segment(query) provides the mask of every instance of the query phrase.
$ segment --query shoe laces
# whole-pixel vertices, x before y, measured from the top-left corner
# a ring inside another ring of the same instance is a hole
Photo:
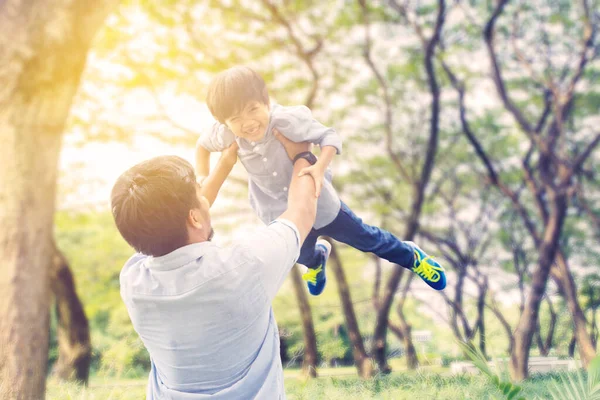
[[[319,268],[313,269],[308,269],[308,271],[302,275],[303,280],[314,285],[316,285],[317,281],[317,277],[318,275],[322,270],[322,266],[317,267]]]
[[[441,276],[437,268],[429,262],[430,256],[428,256],[421,260],[418,266],[413,268],[413,270],[415,273],[431,282],[438,282]]]

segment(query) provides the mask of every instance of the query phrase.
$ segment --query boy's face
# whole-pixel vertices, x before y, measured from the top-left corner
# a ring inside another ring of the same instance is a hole
[[[252,142],[260,141],[264,138],[269,123],[270,115],[270,111],[268,105],[258,101],[249,101],[240,112],[227,118],[225,122],[231,131],[237,136]]]

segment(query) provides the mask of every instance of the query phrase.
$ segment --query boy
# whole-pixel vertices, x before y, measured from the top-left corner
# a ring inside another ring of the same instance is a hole
[[[327,241],[318,239],[319,236],[327,236],[365,252],[371,252],[382,258],[416,272],[432,289],[443,290],[446,284],[445,272],[441,265],[428,256],[414,242],[403,242],[385,230],[365,224],[339,198],[331,183],[332,175],[328,167],[334,155],[341,152],[342,138],[332,129],[321,124],[313,118],[310,110],[303,106],[286,107],[270,104],[267,88],[261,76],[248,67],[238,66],[219,73],[209,85],[207,100],[208,108],[217,121],[208,132],[199,138],[196,147],[196,166],[199,179],[208,176],[210,171],[209,164],[210,153],[222,151],[235,142],[239,146],[238,157],[249,174],[249,198],[251,206],[264,223],[269,224],[286,209],[288,187],[292,177],[292,165],[282,144],[277,140],[276,135],[281,135],[294,142],[312,142],[320,145],[321,153],[318,159],[309,152],[297,155],[310,161],[312,165],[302,170],[301,175],[310,174],[315,182],[318,200],[316,221],[301,249],[298,263],[305,265],[309,270],[303,277],[307,282],[309,291],[313,296],[322,293],[326,283],[326,264],[331,248]]]

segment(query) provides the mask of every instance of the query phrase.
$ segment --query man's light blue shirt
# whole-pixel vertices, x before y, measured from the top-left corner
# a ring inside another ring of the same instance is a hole
[[[324,126],[313,118],[310,109],[304,106],[285,107],[275,104],[271,108],[270,122],[265,137],[256,143],[237,137],[224,125],[216,123],[198,139],[198,144],[211,152],[223,151],[236,141],[239,147],[238,156],[249,175],[249,200],[258,217],[267,225],[287,209],[288,190],[292,178],[293,166],[283,146],[273,135],[272,128],[277,128],[282,135],[295,142],[302,142],[306,141],[318,144],[322,147],[333,146],[340,153],[342,149],[342,139],[332,128]],[[321,194],[318,200],[316,217],[314,228],[319,229],[331,223],[339,213],[341,202],[331,182],[333,176],[329,168],[324,177]]]
[[[136,254],[125,265],[120,275],[121,295],[126,305],[133,325],[150,354],[151,368],[147,390],[147,399],[197,400],[260,399],[285,399],[278,330],[270,304],[298,257],[300,249],[299,232],[293,223],[278,219],[270,225],[248,233],[248,238],[228,247],[220,247],[210,242],[197,243],[182,247],[162,257],[153,257]]]

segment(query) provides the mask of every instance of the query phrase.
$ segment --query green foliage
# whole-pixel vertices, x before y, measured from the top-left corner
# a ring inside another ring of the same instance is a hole
[[[423,48],[412,27],[390,6],[368,3],[372,30],[372,55],[386,83],[393,121],[389,138],[385,126],[383,90],[363,60],[364,31],[362,9],[354,2],[307,2],[299,0],[281,2],[162,0],[137,1],[125,0],[97,37],[70,123],[70,131],[87,139],[133,141],[134,135],[155,135],[192,145],[201,117],[195,118],[189,131],[173,125],[167,111],[155,106],[138,119],[126,111],[127,98],[172,99],[193,98],[193,115],[200,110],[208,82],[214,73],[235,64],[250,64],[263,72],[273,99],[285,105],[305,102],[317,75],[318,90],[312,107],[317,119],[335,127],[344,137],[345,152],[336,184],[345,201],[374,226],[384,219],[387,229],[401,236],[413,200],[413,184],[402,177],[389,153],[401,159],[413,181],[418,179],[429,132],[430,95],[423,66]],[[71,262],[92,331],[94,368],[104,373],[125,376],[147,368],[149,359],[130,323],[118,292],[118,273],[131,251],[119,237],[108,214],[57,214],[58,243]],[[524,186],[520,161],[527,150],[527,137],[516,127],[512,117],[502,108],[488,75],[474,59],[485,53],[480,22],[489,17],[494,2],[469,1],[449,10],[441,54],[467,86],[467,115],[474,133],[508,187],[514,189]],[[523,47],[535,65],[546,65],[543,54],[557,54],[558,64],[534,72],[544,78],[558,78],[558,73],[569,72],[563,60],[572,61],[581,36],[580,7],[566,0],[554,2],[535,1],[509,4],[500,20],[495,42],[510,95],[526,117],[533,121],[542,113],[543,99],[539,79],[518,65],[510,49],[513,19],[519,17],[516,43]],[[470,213],[492,189],[486,182],[484,168],[461,131],[455,93],[436,59],[435,68],[442,92],[439,149],[420,224],[443,232],[447,227],[447,198],[456,191],[459,197],[453,201],[459,212]],[[351,359],[350,343],[338,327],[344,325],[334,281],[324,295],[310,299],[322,360]],[[372,333],[373,317],[368,256],[344,248],[343,259],[363,337]],[[597,69],[589,68],[578,85],[573,119],[565,122],[569,133],[559,147],[578,152],[588,140],[581,127],[598,113]],[[498,219],[501,225],[490,247],[490,264],[514,273],[514,261],[504,255],[517,242],[523,246],[525,264],[537,258],[520,223],[505,223],[516,214],[511,210]],[[303,345],[298,309],[288,282],[274,303],[278,321],[288,334],[289,353],[301,356]],[[586,263],[594,267],[600,259],[590,240],[587,220],[569,214],[561,244],[575,258],[586,255]],[[412,298],[404,311],[416,330],[436,325]],[[413,10],[429,34],[437,9],[431,4],[422,4]],[[528,190],[519,190],[519,197],[531,215],[538,215]],[[516,387],[498,381],[498,387],[506,396],[516,396]],[[491,321],[487,327],[487,339],[503,336]],[[464,7],[471,18],[450,18],[450,14]],[[305,61],[309,51],[319,49],[312,60],[315,76]],[[584,286],[590,309],[599,298]],[[55,338],[51,336],[51,359],[56,356]],[[390,348],[399,343],[389,334]],[[436,333],[441,337],[450,331],[445,328]],[[587,167],[597,172],[596,164],[589,162]],[[505,200],[498,208],[513,207]],[[557,327],[567,334],[566,322]],[[547,315],[543,310],[539,320],[544,321]],[[314,47],[323,39],[323,48]],[[547,41],[554,48],[544,49]],[[481,221],[468,221],[477,226]]]
[[[327,399],[332,400],[428,400],[433,399],[456,400],[498,399],[498,390],[490,386],[486,378],[479,376],[450,376],[428,372],[420,372],[402,371],[388,376],[365,380],[352,376],[347,376],[352,368],[339,368],[340,376],[330,376],[331,370],[308,382],[297,379],[299,371],[295,370],[284,371],[286,395],[291,400]],[[145,392],[146,380],[114,380],[106,378],[92,378],[89,388],[70,384],[60,383],[53,380],[48,382],[48,398],[55,400],[69,400],[73,399],[92,400],[110,399],[129,400],[144,398]],[[522,393],[528,398],[544,400],[552,398],[548,389],[557,380],[554,374],[536,376],[522,384]],[[565,385],[559,381],[560,386]]]
[[[503,380],[499,374],[492,371],[488,365],[487,360],[480,350],[471,344],[462,342],[458,342],[458,343],[463,351],[471,360],[475,366],[483,373],[488,376],[493,384],[505,395],[507,400],[517,399],[518,400],[525,400],[524,397],[515,398],[522,390],[522,386],[516,385],[509,381]]]
[[[553,400],[596,400],[600,399],[600,356],[596,356],[589,364],[587,378],[587,386],[584,374],[578,371],[575,377],[567,374],[561,374],[560,383],[554,382],[551,392]]]
[[[121,300],[119,290],[119,273],[126,260],[133,254],[133,250],[123,241],[115,227],[110,213],[94,213],[84,214],[80,213],[58,212],[55,217],[56,235],[58,247],[63,251],[71,266],[77,289],[90,325],[93,357],[92,370],[103,374],[121,376],[143,376],[150,367],[148,355],[130,322],[125,306]],[[53,343],[50,352],[56,351]]]

